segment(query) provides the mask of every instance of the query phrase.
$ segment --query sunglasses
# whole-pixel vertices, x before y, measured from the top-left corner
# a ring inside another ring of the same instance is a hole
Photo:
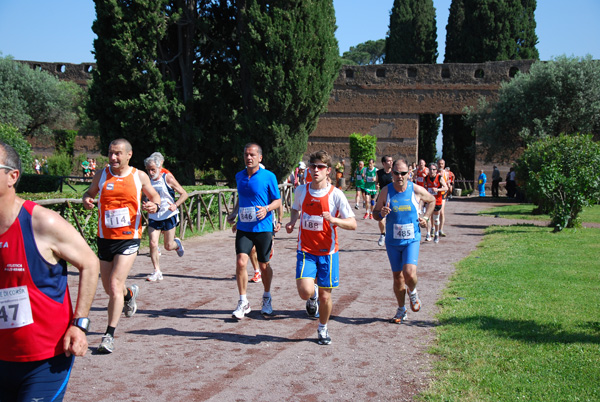
[[[406,171],[395,171],[394,169],[393,174],[399,176],[401,176],[399,175],[404,176],[406,175],[410,172]]]
[[[0,164],[0,169],[8,169],[12,171],[13,170],[17,170],[16,168],[5,165]]]
[[[317,170],[325,169],[329,166],[325,164],[313,164],[315,163],[309,165],[313,169],[319,169]]]

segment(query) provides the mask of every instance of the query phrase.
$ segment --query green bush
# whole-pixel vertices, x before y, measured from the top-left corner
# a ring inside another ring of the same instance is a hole
[[[517,179],[522,182],[527,196],[534,203],[548,212],[552,220],[551,224],[557,232],[566,227],[573,227],[578,225],[578,216],[584,207],[594,204],[600,196],[600,144],[593,141],[591,135],[585,135],[576,134],[544,138],[528,146],[516,165]]]
[[[78,132],[75,130],[54,130],[54,134],[55,150],[56,153],[65,153],[71,156],[75,155],[74,154],[74,146],[76,137]]]
[[[376,159],[376,148],[377,138],[367,134],[363,135],[359,133],[353,133],[349,136],[350,156],[352,160],[351,165],[351,172],[355,171],[358,165],[358,162],[362,160],[365,164],[366,167],[369,159]]]
[[[8,124],[0,123],[0,140],[9,145],[12,146],[19,155],[21,160],[22,170],[23,173],[34,173],[34,166],[33,168],[34,159],[32,152],[31,146],[25,139],[16,127]]]
[[[63,176],[70,176],[72,171],[72,164],[73,158],[66,153],[62,152],[54,154],[48,158],[48,167],[50,175]]]
[[[59,190],[61,180],[60,176],[45,175],[29,174],[23,174],[19,182],[17,189],[18,193],[30,193],[51,192],[55,192]]]

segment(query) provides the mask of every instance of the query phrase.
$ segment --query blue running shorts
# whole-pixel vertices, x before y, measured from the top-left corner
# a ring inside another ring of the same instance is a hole
[[[296,279],[309,278],[316,278],[317,285],[322,288],[335,288],[339,286],[339,256],[337,252],[331,255],[319,256],[300,251],[298,251],[297,254]]]
[[[418,265],[419,250],[420,246],[420,241],[415,241],[403,246],[386,245],[387,252],[388,256],[391,266],[393,272],[402,272],[404,265],[409,264]]]

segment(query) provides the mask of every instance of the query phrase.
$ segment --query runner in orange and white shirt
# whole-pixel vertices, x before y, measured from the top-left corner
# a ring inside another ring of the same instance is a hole
[[[130,166],[129,162],[133,154],[131,144],[126,139],[117,139],[110,143],[108,152],[109,166],[96,173],[89,188],[82,197],[83,204],[86,209],[94,209],[94,198],[99,194],[98,205],[99,212],[98,223],[98,253],[102,283],[105,291],[109,295],[108,312],[108,326],[98,350],[99,353],[111,353],[114,349],[114,333],[122,311],[129,317],[133,316],[137,310],[136,299],[140,288],[135,284],[127,289],[125,282],[137,255],[141,236],[141,219],[142,209],[150,213],[156,213],[160,208],[160,196],[152,186],[148,175],[142,171]],[[141,202],[142,191],[150,201]]]
[[[437,165],[434,163],[430,163],[429,168],[429,174],[426,178],[425,182],[427,191],[435,197],[435,206],[433,214],[434,236],[434,243],[439,243],[440,212],[442,207],[444,192],[448,190],[448,188],[444,179],[437,171]],[[431,240],[429,229],[429,221],[428,223],[426,242]]]
[[[445,208],[448,197],[451,194],[450,189],[450,173],[446,170],[445,159],[439,159],[437,163],[438,172],[444,180],[449,190],[443,192],[442,199],[442,206],[440,212],[439,236],[443,237],[447,236],[446,235],[443,230],[445,221]]]
[[[328,333],[327,325],[332,309],[332,301],[331,297],[332,289],[339,286],[339,265],[337,227],[354,231],[357,225],[353,212],[343,192],[331,184],[328,178],[331,172],[331,156],[324,151],[319,151],[310,155],[309,167],[312,173],[313,181],[305,186],[299,186],[296,190],[294,203],[291,210],[291,220],[286,226],[286,232],[292,233],[296,223],[300,217],[296,271],[297,287],[299,295],[303,300],[307,300],[306,309],[309,316],[314,317],[319,317],[318,338],[318,343],[322,345],[331,344],[331,339]]]

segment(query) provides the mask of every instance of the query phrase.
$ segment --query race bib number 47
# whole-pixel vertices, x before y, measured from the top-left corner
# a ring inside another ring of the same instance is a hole
[[[0,329],[19,328],[33,323],[32,311],[28,293],[27,286],[21,286],[12,288],[0,289]]]

